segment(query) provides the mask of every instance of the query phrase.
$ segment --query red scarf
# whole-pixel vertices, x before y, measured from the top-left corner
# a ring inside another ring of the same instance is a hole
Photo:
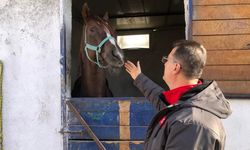
[[[162,93],[164,96],[167,102],[171,105],[176,104],[181,96],[189,90],[194,87],[198,85],[201,85],[202,83],[203,82],[199,80],[197,84],[183,86],[170,90],[166,91]]]
[[[183,86],[170,90],[166,91],[162,93],[164,96],[166,101],[171,105],[176,104],[181,96],[189,90],[193,88],[198,85],[201,85],[202,83],[203,82],[199,80],[197,84]],[[160,120],[160,123],[161,127],[164,122],[166,118],[166,116],[165,116]]]

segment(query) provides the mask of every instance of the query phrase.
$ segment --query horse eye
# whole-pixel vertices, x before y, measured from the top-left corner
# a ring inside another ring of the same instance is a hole
[[[95,33],[98,29],[96,27],[92,27],[88,30],[91,30],[89,31]]]

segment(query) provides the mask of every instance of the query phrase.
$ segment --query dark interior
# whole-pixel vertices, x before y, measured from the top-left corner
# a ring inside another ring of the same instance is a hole
[[[81,33],[83,22],[81,14],[81,9],[84,2],[87,2],[92,14],[103,16],[106,11],[108,12],[111,24],[116,29],[117,35],[140,34],[144,34],[146,33],[150,35],[150,49],[144,49],[124,50],[125,59],[130,60],[135,63],[139,59],[141,66],[142,72],[154,81],[163,87],[168,88],[162,79],[163,73],[163,65],[160,58],[164,55],[168,55],[172,48],[172,43],[177,40],[185,39],[185,29],[184,6],[183,0],[129,0],[81,0],[73,0],[72,3],[72,59],[71,61],[72,65],[71,67],[72,87],[77,75],[77,69],[79,56],[78,56]],[[115,97],[138,97],[143,95],[133,86],[133,81],[123,67],[117,75],[112,75],[108,77],[109,85]]]

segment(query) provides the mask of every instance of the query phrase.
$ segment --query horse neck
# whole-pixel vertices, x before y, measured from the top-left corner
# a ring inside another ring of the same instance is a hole
[[[90,92],[91,93],[102,93],[103,91],[106,87],[106,78],[105,71],[97,66],[97,65],[91,62],[86,58],[83,60],[82,77],[82,81],[84,89]]]

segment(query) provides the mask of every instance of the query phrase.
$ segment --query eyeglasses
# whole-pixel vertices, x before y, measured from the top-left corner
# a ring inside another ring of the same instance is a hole
[[[164,65],[168,60],[168,57],[167,56],[163,56],[161,60],[161,61]],[[174,60],[173,59],[173,63],[175,63],[179,64],[181,69],[182,69],[182,66],[178,61]]]
[[[167,56],[163,56],[161,60],[161,61],[164,65],[168,60],[168,57]]]

